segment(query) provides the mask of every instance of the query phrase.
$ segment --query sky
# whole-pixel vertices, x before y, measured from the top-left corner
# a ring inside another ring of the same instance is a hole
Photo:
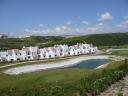
[[[77,35],[96,34],[101,33],[122,32],[127,32],[128,30],[128,0],[0,0],[0,33],[3,34],[3,33],[7,34],[11,36],[17,36],[19,37],[33,35],[51,36],[54,35]]]

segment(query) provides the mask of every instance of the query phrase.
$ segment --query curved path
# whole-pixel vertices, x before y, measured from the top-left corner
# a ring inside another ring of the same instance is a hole
[[[80,57],[78,56],[70,56],[68,57],[62,57],[50,59],[45,59],[41,60],[43,59],[39,60],[29,61],[22,62],[11,64],[4,65],[0,66],[0,70],[2,68],[10,67],[11,66],[20,65],[28,63],[35,63],[33,62],[37,63],[35,62],[41,62],[52,61],[61,60],[70,59],[74,57]],[[99,55],[101,55],[100,51],[97,53],[93,54],[94,56]],[[88,55],[80,55],[83,56],[90,56]]]
[[[69,58],[63,58],[53,59],[41,60],[28,61],[22,62],[11,64],[4,65],[0,66],[0,68],[4,68],[12,66],[25,64],[28,63],[32,63],[36,62],[34,63],[39,62],[43,62],[50,61],[61,60],[70,59],[72,57],[67,57]]]
[[[4,68],[12,66],[25,64],[30,63],[42,62],[53,61],[57,61],[55,60],[59,61],[57,60],[62,60],[74,58],[78,57],[80,56],[70,56],[68,57],[62,57],[50,59],[44,59],[31,61],[19,62],[20,63],[9,64],[0,66],[0,70],[2,68]],[[99,55],[101,55],[99,53],[97,54],[93,54],[94,56]],[[90,56],[88,55],[80,55],[83,56]]]
[[[25,73],[33,72],[42,70],[46,70],[60,68],[69,67],[77,64],[85,60],[94,59],[107,59],[110,57],[107,55],[101,55],[99,56],[80,56],[76,58],[69,59],[65,61],[53,62],[43,63],[30,65],[26,65],[12,68],[10,68],[4,71],[4,73],[12,75],[15,75]]]
[[[125,48],[121,49],[110,49],[108,50],[115,51],[118,50],[116,51],[121,50],[128,50],[128,48]]]

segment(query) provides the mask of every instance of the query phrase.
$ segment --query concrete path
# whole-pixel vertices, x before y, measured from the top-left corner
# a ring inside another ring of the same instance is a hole
[[[121,50],[128,50],[128,48],[124,48],[122,49],[108,49],[111,51],[115,51],[118,50],[116,51]]]
[[[24,64],[29,63],[39,62],[43,62],[44,61],[44,62],[49,61],[59,60],[63,60],[67,58],[60,58],[58,59],[51,59],[45,60],[40,60],[28,61],[22,62],[11,64],[0,66],[0,68],[3,68],[12,66]],[[67,59],[71,58],[72,57],[68,57]]]

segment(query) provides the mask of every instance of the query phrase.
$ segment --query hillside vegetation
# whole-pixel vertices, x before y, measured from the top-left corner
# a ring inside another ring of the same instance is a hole
[[[14,38],[0,39],[0,50],[5,50],[9,49],[18,48],[20,49],[24,46],[36,46],[36,45],[48,42],[53,41],[57,41],[63,39],[63,37],[55,36],[30,36],[32,37],[20,38]]]
[[[0,39],[0,50],[5,50],[14,48],[18,48],[20,49],[24,46],[38,46],[42,48],[42,47],[46,47],[53,46],[56,44],[64,44],[73,45],[77,43],[82,43],[86,42],[87,43],[91,43],[97,46],[118,46],[127,45],[128,43],[128,33],[111,33],[109,34],[101,34],[89,35],[74,37],[70,38],[66,38],[57,36],[34,36],[23,38],[14,38]]]
[[[52,46],[56,44],[64,44],[73,45],[73,44],[86,42],[87,43],[91,43],[97,46],[111,46],[116,45],[116,46],[120,45],[124,45],[128,44],[128,33],[111,33],[109,34],[100,34],[90,35],[75,37],[64,39],[63,40],[50,42],[46,44],[40,45],[40,47],[45,47]]]

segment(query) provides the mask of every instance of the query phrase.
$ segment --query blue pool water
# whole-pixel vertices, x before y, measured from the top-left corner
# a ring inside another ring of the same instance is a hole
[[[73,68],[86,69],[94,69],[101,65],[108,63],[110,61],[107,59],[91,59],[89,60],[83,61],[79,63],[78,64],[71,67],[69,68]]]

